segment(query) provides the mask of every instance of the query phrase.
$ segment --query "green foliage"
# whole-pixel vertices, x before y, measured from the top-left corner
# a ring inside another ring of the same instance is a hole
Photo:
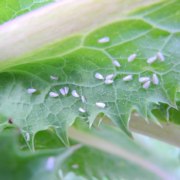
[[[57,174],[58,168],[61,163],[69,156],[70,156],[73,151],[73,147],[69,149],[65,148],[61,149],[40,151],[35,153],[32,153],[25,151],[24,152],[19,149],[17,145],[17,141],[16,137],[18,133],[10,129],[0,133],[0,142],[1,146],[0,151],[1,154],[0,159],[0,177],[1,179],[12,180],[12,179],[16,180],[31,179],[36,180],[45,179],[49,180],[50,179],[54,179],[52,180],[58,179]],[[53,171],[47,170],[46,165],[49,157],[54,157],[55,159],[54,167]]]
[[[83,147],[72,155],[64,164],[64,166],[58,166],[62,162],[59,159],[55,174],[48,174],[42,169],[45,159],[51,155],[60,157],[71,150],[64,149],[59,151],[49,150],[63,147],[69,145],[67,129],[74,123],[75,119],[81,119],[82,123],[87,122],[89,127],[93,125],[95,117],[99,114],[106,115],[127,135],[132,138],[132,135],[128,128],[131,113],[136,110],[145,120],[149,119],[158,124],[162,121],[169,121],[179,125],[179,114],[180,98],[178,92],[180,89],[180,75],[179,56],[180,26],[178,22],[179,16],[179,1],[174,1],[168,2],[166,1],[150,7],[147,7],[129,15],[125,19],[113,22],[88,32],[72,36],[41,48],[14,60],[1,62],[0,72],[0,129],[19,126],[22,136],[19,140],[21,147],[25,150],[29,148],[33,150],[49,149],[46,153],[42,152],[35,154],[29,152],[25,152],[22,158],[14,147],[12,138],[6,135],[2,134],[0,141],[7,138],[7,144],[4,144],[1,153],[6,154],[0,162],[1,169],[8,167],[2,165],[7,159],[10,164],[17,163],[18,167],[9,167],[18,175],[13,178],[20,180],[25,178],[26,174],[31,173],[33,178],[45,178],[49,179],[51,175],[56,179],[59,168],[66,174],[70,172],[69,176],[81,175],[85,178],[95,177],[101,179],[105,178],[113,179],[117,178],[126,179],[134,177],[140,179],[147,175],[149,179],[159,179],[159,175],[147,172],[140,167],[120,158],[118,159],[115,155],[111,155],[91,147]],[[0,24],[9,20],[53,1],[23,0],[4,0],[0,2]],[[151,82],[150,87],[146,90],[139,81],[139,77],[150,77],[152,82],[152,74],[157,74],[160,83],[156,86]],[[129,139],[125,141],[129,143],[127,148],[131,153],[144,158],[151,153],[144,150],[138,152],[139,146],[136,147]],[[117,143],[121,136],[125,137],[119,132],[115,134],[113,139],[108,139],[109,134],[113,135],[112,131],[117,131],[111,128],[102,138],[121,146]],[[110,74],[114,75],[114,82],[108,85],[102,80],[94,78],[97,72],[102,74],[105,77]],[[147,59],[153,56],[156,56],[159,51],[165,56],[165,61],[161,62],[157,59],[154,63],[148,64]],[[80,96],[84,96],[87,102],[83,103],[80,98],[73,97],[71,92],[75,89]],[[67,96],[62,96],[58,90],[68,86],[70,90]],[[2,179],[11,179],[12,174],[3,169],[0,170],[4,172]],[[98,40],[106,36],[110,38],[110,42],[99,44]],[[122,78],[130,74],[133,76],[133,81],[124,82]],[[138,54],[133,62],[128,62],[127,58],[134,53]],[[85,165],[75,170],[71,169],[74,162],[81,164]],[[102,109],[96,106],[96,102],[102,102],[106,104],[106,108]],[[26,91],[30,88],[38,89],[35,93],[29,95]],[[49,96],[49,92],[54,92],[59,94],[59,96],[55,98]],[[116,59],[121,65],[121,67],[115,67],[112,62]],[[78,111],[79,106],[85,109],[87,113],[82,113]],[[171,168],[164,167],[161,163],[158,166],[165,168],[169,173]],[[30,141],[27,141],[26,133],[30,133]],[[8,123],[8,118],[12,118],[13,124]],[[23,167],[24,168],[23,175],[18,171]],[[127,171],[130,168],[134,169],[128,175]],[[50,76],[58,77],[58,80],[51,79]],[[10,151],[6,152],[6,148],[10,146]],[[32,173],[30,171],[29,166],[33,167]],[[108,131],[106,126],[102,131]],[[52,131],[42,131],[50,128]],[[94,135],[98,132],[91,131]],[[104,166],[103,170],[98,167]],[[71,144],[76,143],[72,140]],[[85,132],[89,132],[86,128]],[[75,171],[74,175],[71,171]]]

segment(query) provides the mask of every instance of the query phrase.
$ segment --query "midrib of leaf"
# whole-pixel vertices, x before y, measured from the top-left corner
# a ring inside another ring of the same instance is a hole
[[[110,1],[106,0],[88,0],[84,1],[66,0],[67,1],[62,1],[51,4],[39,10],[36,10],[2,25],[0,29],[0,55],[0,61],[3,61],[14,58],[19,57],[24,54],[32,51],[43,46],[51,43],[58,40],[62,40],[63,38],[91,30],[98,26],[103,25],[112,21],[119,20],[126,14],[144,5],[152,4],[161,0],[150,0],[146,1],[136,0],[129,1],[117,0]],[[106,19],[106,21],[103,20]]]

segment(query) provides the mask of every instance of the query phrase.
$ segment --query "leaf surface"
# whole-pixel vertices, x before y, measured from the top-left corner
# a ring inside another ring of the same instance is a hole
[[[1,117],[0,121],[2,129],[9,125],[7,121],[9,117],[13,119],[13,124],[19,126],[24,136],[28,132],[30,135],[29,147],[34,150],[34,135],[39,131],[51,127],[65,144],[68,144],[67,129],[74,121],[78,116],[84,121],[88,121],[91,127],[96,116],[101,113],[105,114],[125,133],[132,138],[128,128],[131,113],[134,109],[145,119],[150,119],[159,125],[159,120],[152,114],[152,110],[159,107],[159,102],[166,104],[172,108],[176,108],[176,94],[180,86],[179,49],[179,41],[180,35],[177,22],[175,29],[171,29],[172,25],[168,23],[170,18],[174,16],[174,24],[179,16],[178,9],[179,1],[166,2],[165,2],[143,9],[128,16],[123,20],[110,23],[91,32],[82,33],[78,35],[57,42],[37,50],[15,60],[1,62],[0,86],[0,98],[1,106],[0,113]],[[102,74],[105,77],[110,74],[114,75],[114,83],[106,85],[104,81],[94,78],[97,72]],[[147,64],[147,59],[153,56],[156,56],[159,51],[165,56],[165,61],[161,62],[158,59],[151,64]],[[150,77],[151,81],[150,87],[147,90],[143,88],[143,84],[139,82],[139,77]],[[152,83],[152,74],[157,74],[159,81],[158,86]],[[59,90],[65,87],[69,87],[69,92],[67,96],[63,96]],[[126,61],[133,52],[137,54],[135,60],[131,62]],[[110,37],[109,42],[103,43],[98,43],[98,40],[104,37]],[[132,75],[133,81],[123,81],[123,78],[128,75]],[[38,91],[33,94],[27,94],[28,88],[34,88]],[[107,106],[103,109],[96,106],[96,102],[101,102]],[[54,92],[60,95],[56,98],[50,97],[49,92]],[[121,64],[121,67],[115,67],[113,63],[115,59]],[[74,89],[80,97],[78,98],[71,96]],[[83,113],[78,111],[79,107],[83,108],[87,113]],[[85,97],[86,103],[81,102],[81,95]],[[58,77],[58,80],[54,80],[50,76]],[[167,14],[166,8],[170,9]]]

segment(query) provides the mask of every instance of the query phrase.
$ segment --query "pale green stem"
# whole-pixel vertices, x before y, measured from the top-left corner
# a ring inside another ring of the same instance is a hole
[[[175,146],[180,147],[180,126],[175,124],[171,124],[167,122],[161,122],[159,123],[163,126],[161,127],[150,120],[149,119],[149,123],[145,122],[147,121],[141,117],[142,116],[137,117],[132,114],[131,119],[129,125],[130,130],[133,132],[139,133],[156,139],[170,144]],[[104,117],[103,121],[102,121],[103,123],[111,125],[116,126],[108,117]],[[99,117],[100,119],[99,115],[96,119],[96,121],[99,121]]]
[[[0,26],[0,61],[3,61],[16,58],[24,54],[32,51],[43,46],[54,42],[62,39],[68,36],[70,36],[94,29],[95,27],[100,26],[107,23],[121,19],[124,15],[138,8],[143,6],[153,4],[162,0],[95,0],[61,0],[63,1],[56,2],[34,11],[17,18],[4,24]]]

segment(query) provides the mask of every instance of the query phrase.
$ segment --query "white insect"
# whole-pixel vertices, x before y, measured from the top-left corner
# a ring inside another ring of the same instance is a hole
[[[82,96],[81,99],[83,103],[86,103],[86,98],[85,100],[84,96]]]
[[[87,112],[82,108],[80,106],[78,110],[83,113]]]
[[[95,76],[97,79],[102,79],[103,81],[104,77],[99,73],[96,73]]]
[[[46,167],[45,167],[47,171],[52,171],[54,169],[55,159],[54,157],[49,157],[47,161],[46,162]]]
[[[49,96],[54,97],[58,97],[59,95],[59,94],[52,92],[51,93],[50,91]]]
[[[154,57],[150,57],[147,61],[148,64],[150,64],[154,62],[157,58],[156,56],[152,56]]]
[[[112,80],[105,80],[105,84],[111,84],[115,81]]]
[[[73,89],[72,94],[74,97],[79,97],[79,94],[74,90]]]
[[[106,80],[111,80],[114,76],[115,75],[111,74],[107,76],[106,75]]]
[[[110,38],[108,37],[104,37],[98,40],[99,43],[104,43],[109,42]]]
[[[159,82],[159,80],[156,74],[153,74],[153,84],[158,84]]]
[[[116,60],[114,60],[113,63],[115,66],[120,67],[120,63]]]
[[[137,113],[132,114],[137,117],[141,116]]]
[[[58,80],[58,77],[50,76],[50,78],[54,80]]]
[[[133,79],[132,76],[133,75],[129,75],[125,77],[124,76],[123,81],[131,81]]]
[[[75,164],[71,166],[73,169],[78,169],[79,167],[79,165],[77,164]]]
[[[26,133],[26,140],[29,141],[30,141],[30,137],[29,133]]]
[[[31,94],[37,91],[36,89],[29,89],[26,91],[30,94]]]
[[[150,85],[150,81],[147,81],[147,82],[143,84],[143,87],[144,89],[148,89]]]
[[[62,88],[58,90],[60,91],[60,92],[63,96],[67,95],[65,93],[65,90]]]
[[[158,58],[161,62],[165,60],[165,59],[162,53],[160,52],[157,53]]]
[[[66,95],[67,95],[69,91],[69,87],[65,87],[64,90]]]
[[[139,77],[139,82],[142,83],[144,83],[150,80],[150,78],[148,77],[141,77],[140,79]]]
[[[128,57],[128,62],[132,62],[136,57],[136,54],[133,54]]]
[[[106,105],[104,103],[98,102],[97,101],[96,106],[97,106],[101,108],[105,108]]]

